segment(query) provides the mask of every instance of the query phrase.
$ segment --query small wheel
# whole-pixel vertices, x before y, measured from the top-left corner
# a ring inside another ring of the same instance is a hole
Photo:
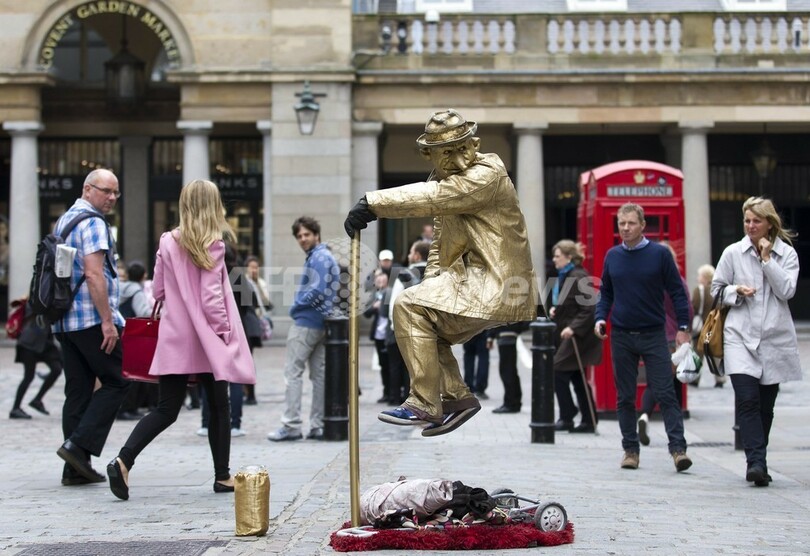
[[[515,494],[513,490],[506,488],[497,488],[490,495],[496,502],[498,506],[506,508],[519,508],[519,500],[514,496],[507,496]]]
[[[534,521],[536,527],[544,532],[559,531],[565,529],[567,522],[567,514],[564,508],[561,504],[555,502],[551,502],[536,510]]]

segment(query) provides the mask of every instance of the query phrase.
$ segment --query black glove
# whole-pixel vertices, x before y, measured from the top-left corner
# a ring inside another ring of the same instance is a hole
[[[377,220],[377,216],[370,210],[365,196],[363,196],[354,207],[350,210],[344,223],[344,228],[347,234],[350,238],[354,238],[355,231],[365,229],[369,222]]]

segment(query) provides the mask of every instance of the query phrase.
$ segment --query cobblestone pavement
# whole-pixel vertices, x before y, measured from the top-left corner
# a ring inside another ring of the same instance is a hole
[[[530,370],[521,368],[525,402],[521,414],[495,415],[491,410],[501,404],[502,388],[497,373],[497,350],[493,350],[488,400],[482,401],[483,411],[455,432],[431,439],[421,437],[418,430],[378,422],[379,373],[370,369],[372,347],[361,347],[361,490],[403,475],[412,478],[447,478],[490,489],[508,487],[523,495],[563,504],[576,528],[575,544],[520,552],[565,555],[703,555],[707,554],[774,555],[810,554],[810,381],[784,384],[778,398],[768,462],[775,482],[768,488],[754,488],[744,481],[744,455],[733,448],[733,392],[729,383],[722,389],[711,388],[712,378],[705,375],[700,388],[689,388],[686,433],[694,466],[678,475],[667,452],[662,421],[651,421],[651,446],[642,449],[640,470],[620,470],[620,437],[616,420],[602,420],[597,435],[557,433],[554,444],[530,443]],[[60,421],[64,382],[62,378],[44,400],[52,415],[34,413],[30,422],[5,418],[23,369],[13,363],[14,351],[7,342],[0,350],[0,423],[0,554],[188,554],[221,555],[254,554],[313,555],[334,553],[328,545],[329,534],[349,518],[348,443],[307,441],[269,443],[265,434],[278,426],[282,409],[284,347],[277,345],[256,350],[259,405],[245,407],[243,427],[249,435],[232,440],[231,465],[234,472],[244,465],[264,464],[271,477],[271,524],[266,537],[234,537],[233,495],[212,493],[213,470],[206,439],[195,435],[201,417],[198,410],[183,410],[178,421],[143,452],[130,476],[131,497],[127,503],[116,499],[105,484],[76,487],[60,486],[61,460],[54,454],[62,441]],[[92,463],[101,472],[134,426],[130,421],[116,421],[103,454]],[[810,338],[802,336],[800,347],[806,368],[810,358]],[[24,402],[33,398],[41,380],[35,379]],[[486,554],[518,554],[513,551],[491,551]],[[304,408],[309,406],[306,384]]]

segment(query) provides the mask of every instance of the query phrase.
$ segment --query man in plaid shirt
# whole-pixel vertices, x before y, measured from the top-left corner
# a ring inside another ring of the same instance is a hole
[[[115,417],[130,385],[121,375],[122,351],[118,340],[125,321],[118,310],[119,283],[115,265],[115,245],[104,216],[111,211],[120,195],[118,180],[110,170],[96,169],[87,176],[83,184],[82,195],[58,221],[54,232],[60,234],[67,223],[82,212],[90,212],[99,216],[82,220],[65,239],[66,244],[77,249],[70,284],[74,290],[81,278],[85,278],[64,318],[54,324],[53,329],[61,343],[66,384],[62,423],[65,441],[56,453],[66,462],[61,482],[65,487],[105,481],[105,477],[93,469],[90,463],[90,455],[100,456]],[[94,391],[96,379],[100,381],[102,387]]]

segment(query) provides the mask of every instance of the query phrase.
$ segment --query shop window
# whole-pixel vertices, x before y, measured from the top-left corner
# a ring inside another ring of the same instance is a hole
[[[151,176],[182,176],[183,147],[183,140],[179,138],[171,139],[154,139],[152,147]]]
[[[38,171],[41,176],[84,176],[94,169],[99,168],[109,169],[118,174],[121,167],[121,150],[117,140],[102,140],[43,140],[38,143],[39,166]]]
[[[212,176],[246,175],[262,173],[262,138],[251,139],[230,139],[212,139],[209,144],[209,152]]]

